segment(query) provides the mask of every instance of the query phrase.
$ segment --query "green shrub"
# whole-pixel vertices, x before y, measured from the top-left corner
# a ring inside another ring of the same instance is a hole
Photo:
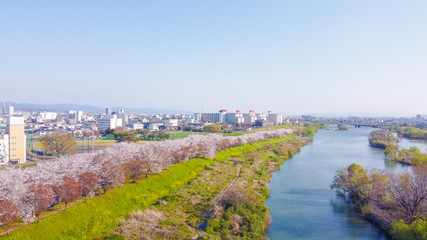
[[[396,221],[395,219],[392,223],[390,233],[394,239],[405,240],[423,240],[427,239],[427,221],[420,219],[413,222],[409,225],[407,224],[402,220]]]

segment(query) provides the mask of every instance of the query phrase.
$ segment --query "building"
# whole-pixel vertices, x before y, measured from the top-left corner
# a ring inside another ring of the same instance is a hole
[[[5,135],[0,135],[0,165],[4,165],[9,163],[9,135],[7,134],[3,134]]]
[[[206,122],[210,122],[215,123],[220,121],[219,113],[202,113],[200,119],[200,121]]]
[[[194,113],[194,120],[199,122],[202,121],[202,113]]]
[[[9,112],[8,112],[10,116],[13,116],[14,114],[14,108],[11,104],[9,107]]]
[[[281,114],[273,113],[269,113],[268,118],[268,120],[269,122],[274,124],[275,125],[281,125],[283,121],[283,115]]]
[[[111,115],[112,113],[112,109],[107,107],[106,110],[106,115]]]
[[[179,120],[177,119],[164,119],[160,120],[162,121],[165,127],[170,128],[178,127],[179,123]]]
[[[70,118],[73,117],[76,123],[78,123],[82,122],[83,112],[84,111],[69,111]]]
[[[244,122],[244,118],[242,112],[241,114],[239,110],[237,110],[236,113],[227,113],[225,116],[224,122],[228,124],[243,124]]]
[[[143,130],[144,128],[144,124],[139,122],[131,122],[126,126],[130,127],[135,130]]]
[[[254,124],[257,119],[257,117],[254,111],[252,110],[250,110],[249,113],[243,113],[244,123],[250,124]]]
[[[22,164],[26,162],[26,139],[24,123],[24,117],[17,117],[9,116],[7,124],[7,133],[9,137],[9,162],[12,164]]]
[[[226,109],[222,109],[217,113],[195,113],[194,116],[196,121],[206,122],[210,122],[215,123],[220,122],[220,123],[224,122],[228,124],[254,124],[258,119],[262,122],[266,122],[269,120],[266,114],[262,113],[256,113],[252,110],[249,111],[249,113],[242,113],[238,110],[234,113],[228,113]],[[279,114],[272,114],[270,123],[271,122],[275,124],[281,124],[283,120],[283,115]],[[271,114],[271,111],[268,112]]]
[[[53,112],[49,112],[43,111],[45,112],[40,112],[39,116],[37,117],[37,121],[40,122],[51,121],[56,120],[57,116],[57,113]]]
[[[123,123],[121,118],[117,118],[117,115],[113,114],[115,115],[108,115],[101,119],[98,119],[98,130],[105,130],[109,128],[112,129],[114,129],[118,127],[122,127],[122,123]]]

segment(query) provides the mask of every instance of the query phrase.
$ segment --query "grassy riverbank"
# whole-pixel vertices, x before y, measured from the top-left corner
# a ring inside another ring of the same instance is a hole
[[[201,239],[247,238],[252,239],[263,239],[269,220],[268,209],[264,203],[270,193],[267,183],[271,178],[270,172],[276,170],[281,163],[290,157],[310,140],[288,136],[283,138],[273,139],[228,149],[217,154],[215,164],[206,167],[196,178],[192,180],[183,188],[163,198],[156,204],[142,211],[134,211],[130,217],[122,220],[116,230],[105,235],[105,239],[139,239],[143,237],[154,239],[185,239],[196,236]]]
[[[60,212],[41,220],[41,222],[31,224],[17,231],[12,233],[10,239],[92,239],[98,237],[103,233],[115,227],[121,218],[138,209],[143,209],[155,203],[161,198],[185,186],[188,182],[196,177],[205,167],[214,163],[212,159],[193,159],[193,160],[172,166],[156,175],[152,175],[145,179],[132,184],[127,184],[119,188],[114,189],[103,195],[89,199],[87,202],[81,203],[71,207],[65,211]]]
[[[263,141],[232,148],[219,152],[216,156],[216,161],[209,159],[194,159],[172,166],[166,170],[156,175],[153,175],[134,184],[128,184],[116,189],[110,191],[103,195],[89,199],[87,202],[74,205],[66,210],[45,218],[39,223],[30,224],[12,233],[10,239],[92,239],[97,238],[117,227],[120,220],[137,210],[144,209],[158,202],[162,199],[177,191],[189,191],[184,189],[189,182],[199,176],[202,172],[217,168],[218,172],[212,173],[218,183],[217,187],[214,186],[210,187],[211,191],[207,191],[200,189],[197,191],[209,201],[218,191],[222,185],[221,181],[228,180],[225,169],[232,172],[235,163],[227,159],[243,155],[250,152],[259,150],[264,147],[269,148],[274,144],[296,140],[296,136],[287,136],[287,137]],[[192,213],[189,218],[184,221],[187,224],[195,224],[195,220],[201,216]],[[192,210],[200,214],[200,207]],[[171,203],[165,206],[173,206],[173,201],[168,198]],[[215,163],[220,165],[211,168]],[[186,202],[192,199],[183,198]],[[183,232],[184,236],[189,230]],[[224,179],[220,181],[220,175]]]

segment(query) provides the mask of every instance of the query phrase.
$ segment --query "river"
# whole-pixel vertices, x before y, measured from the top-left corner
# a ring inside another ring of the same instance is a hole
[[[266,202],[273,220],[270,230],[266,235],[270,240],[302,239],[387,239],[386,234],[374,225],[353,211],[345,201],[329,188],[337,169],[356,163],[366,168],[386,169],[392,172],[399,172],[410,171],[409,167],[387,160],[383,159],[383,150],[370,147],[368,143],[368,134],[375,129],[369,128],[355,128],[349,126],[349,131],[336,131],[331,127],[330,131],[320,130],[316,133],[313,143],[304,147],[301,152],[283,163],[279,170],[273,173],[273,179],[270,183],[270,197]],[[402,140],[406,148],[410,146],[412,141],[423,150],[427,149],[427,143],[415,140]]]

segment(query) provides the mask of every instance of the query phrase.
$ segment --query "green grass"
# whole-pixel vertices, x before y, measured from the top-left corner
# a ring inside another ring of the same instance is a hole
[[[137,209],[143,209],[155,203],[161,198],[166,196],[186,185],[189,181],[193,179],[203,170],[205,165],[211,165],[215,161],[208,159],[193,159],[193,160],[172,166],[166,170],[156,175],[151,176],[134,184],[128,184],[110,191],[104,195],[90,199],[85,203],[81,203],[71,207],[65,211],[60,212],[41,220],[41,222],[31,224],[17,231],[12,233],[10,239],[92,239],[98,237],[105,232],[116,227],[119,220]]]
[[[89,199],[87,202],[77,204],[68,208],[67,211],[61,211],[43,219],[38,223],[30,224],[17,231],[12,233],[10,239],[92,239],[101,237],[103,234],[116,228],[119,220],[127,216],[132,212],[139,209],[144,209],[154,204],[160,199],[170,195],[174,192],[183,188],[209,165],[213,165],[216,161],[209,159],[192,159],[192,160],[178,164],[172,166],[158,174],[149,176],[148,178],[138,181],[134,184],[127,184],[121,187],[112,190],[103,195]],[[217,153],[216,160],[221,161],[228,158],[241,156],[250,151],[260,149],[264,146],[293,139],[297,136],[290,135],[282,138],[268,140],[227,149]]]
[[[171,139],[182,139],[188,137],[188,136],[196,134],[201,135],[206,135],[209,133],[203,132],[177,132],[175,133],[171,133]]]
[[[297,137],[294,135],[289,135],[281,138],[273,139],[272,139],[244,145],[242,146],[231,148],[221,151],[220,152],[216,154],[216,160],[221,161],[228,158],[234,157],[238,157],[242,155],[251,151],[256,151],[264,146],[268,144],[273,144],[281,142],[288,140],[288,141],[293,139]]]

